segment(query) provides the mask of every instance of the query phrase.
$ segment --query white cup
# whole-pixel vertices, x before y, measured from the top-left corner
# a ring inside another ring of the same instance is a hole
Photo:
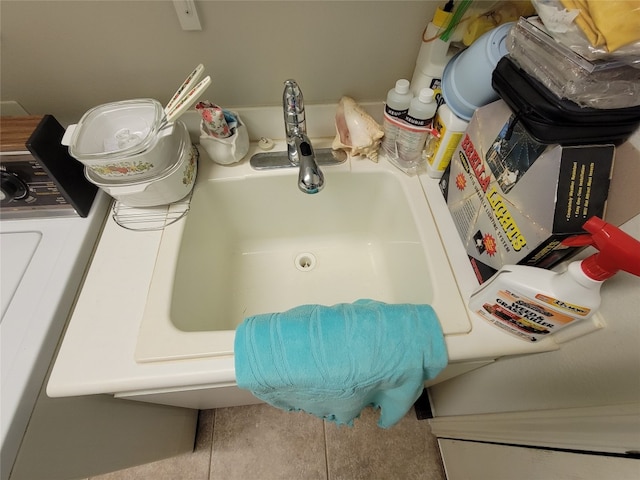
[[[237,113],[238,125],[234,134],[226,138],[216,138],[205,133],[201,126],[200,144],[215,163],[226,165],[236,163],[243,159],[248,152],[250,144],[247,129]]]

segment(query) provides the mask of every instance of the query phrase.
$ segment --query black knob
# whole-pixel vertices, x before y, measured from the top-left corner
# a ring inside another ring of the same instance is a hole
[[[19,200],[27,197],[29,191],[25,182],[20,179],[16,174],[3,171],[0,174],[1,178],[0,183],[0,199],[2,203],[7,203],[13,200]]]

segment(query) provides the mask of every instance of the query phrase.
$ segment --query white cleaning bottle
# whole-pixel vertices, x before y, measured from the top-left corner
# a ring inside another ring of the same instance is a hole
[[[592,245],[600,251],[583,260],[572,262],[564,273],[558,273],[534,267],[515,265],[504,266],[486,283],[472,294],[469,304],[471,310],[496,326],[524,340],[537,341],[577,321],[591,317],[600,305],[600,285],[620,269],[640,277],[640,242],[614,226],[596,217],[591,217],[582,227],[591,234],[570,237],[562,242],[568,246]]]
[[[441,84],[441,80],[444,69],[447,63],[454,54],[450,49],[450,41],[443,41],[438,37],[444,31],[453,15],[453,13],[445,9],[450,8],[448,3],[444,10],[438,6],[431,22],[429,22],[423,34],[422,41],[411,82],[411,89],[413,94],[417,96],[422,88],[431,88],[439,93]]]
[[[433,122],[433,126],[431,134],[427,140],[425,148],[425,155],[427,162],[427,174],[432,178],[440,179],[450,162],[453,154],[470,123],[456,116],[445,103],[439,107]]]
[[[400,79],[396,81],[395,87],[388,92],[385,105],[383,125],[384,135],[381,146],[387,154],[394,154],[396,149],[395,144],[398,132],[398,128],[399,121],[405,120],[413,96],[409,89],[410,85],[408,80],[404,79]]]
[[[422,152],[427,137],[431,127],[432,120],[436,112],[437,105],[434,99],[434,91],[429,88],[423,88],[420,92],[419,96],[412,99],[410,105],[404,124],[398,131],[397,142],[397,146],[400,165],[406,167],[416,166],[421,160]]]

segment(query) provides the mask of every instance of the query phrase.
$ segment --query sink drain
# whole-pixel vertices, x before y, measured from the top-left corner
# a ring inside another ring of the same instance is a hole
[[[305,252],[300,254],[296,256],[295,261],[295,265],[298,270],[303,271],[310,271],[314,269],[316,265],[316,257],[311,253]]]

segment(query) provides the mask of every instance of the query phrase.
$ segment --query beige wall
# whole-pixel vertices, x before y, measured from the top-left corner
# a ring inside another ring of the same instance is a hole
[[[438,5],[445,1],[195,1],[203,29],[199,32],[182,31],[171,0],[137,1],[46,1],[2,0],[0,4],[1,30],[1,101],[17,100],[31,114],[53,113],[63,124],[78,120],[87,109],[103,103],[131,98],[152,97],[165,103],[185,77],[198,63],[204,63],[214,82],[203,97],[227,107],[277,105],[281,102],[282,81],[294,77],[301,85],[307,103],[335,103],[345,93],[361,101],[383,100],[397,78],[411,77],[423,30]]]

